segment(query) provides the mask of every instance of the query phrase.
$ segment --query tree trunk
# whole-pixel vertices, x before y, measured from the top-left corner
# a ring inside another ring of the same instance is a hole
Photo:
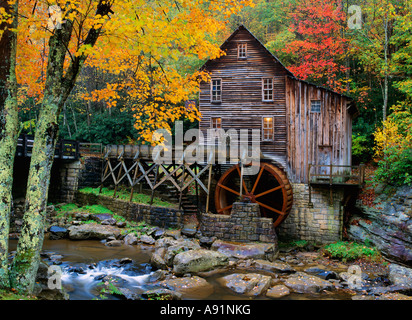
[[[16,254],[13,261],[10,277],[12,286],[22,292],[33,292],[37,272],[40,261],[40,253],[43,244],[46,209],[51,170],[59,130],[58,121],[62,108],[75,84],[78,75],[87,57],[84,53],[72,58],[71,63],[64,75],[64,62],[73,29],[73,21],[66,20],[60,29],[55,30],[49,41],[49,53],[44,96],[36,129],[26,193],[25,212]],[[83,44],[94,46],[100,33],[100,29],[91,28]],[[106,16],[111,9],[111,4],[103,0],[100,0],[95,15]]]
[[[19,132],[19,126],[17,102],[17,83],[15,70],[16,62],[16,55],[17,37],[16,32],[8,30],[9,27],[17,28],[17,17],[18,1],[15,2],[11,9],[6,0],[0,2],[0,8],[4,8],[7,13],[12,13],[14,16],[13,22],[11,26],[6,25],[5,23],[1,25],[0,30],[5,30],[0,40],[0,55],[2,59],[0,63],[0,164],[0,262],[0,288],[6,288],[10,287],[8,271],[8,245],[11,204],[14,160]]]
[[[25,212],[16,255],[13,261],[12,274],[12,283],[13,287],[25,291],[32,292],[36,275],[40,260],[40,252],[42,248],[44,237],[44,230],[48,191],[50,180],[50,173],[54,158],[54,154],[58,133],[58,104],[53,96],[45,96],[37,125],[30,166],[26,193]]]
[[[388,34],[389,30],[388,29],[388,21],[389,17],[385,15],[384,28],[385,33],[384,52],[385,70],[384,77],[384,81],[383,110],[383,122],[385,121],[387,116],[388,96],[388,74],[389,72],[388,57],[389,38]]]
[[[72,23],[66,22],[62,28],[56,30],[49,40],[49,54],[44,95],[36,127],[34,142],[29,171],[28,182],[26,191],[25,212],[19,240],[10,275],[12,286],[22,292],[32,292],[34,287],[35,279],[40,261],[40,252],[42,248],[44,236],[44,225],[51,168],[53,163],[55,149],[58,133],[58,118],[63,105],[60,103],[63,90],[62,82],[63,76],[63,66],[66,53],[66,47],[70,40],[72,29]]]

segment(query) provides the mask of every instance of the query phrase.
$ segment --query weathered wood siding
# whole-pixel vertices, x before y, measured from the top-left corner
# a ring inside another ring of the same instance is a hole
[[[287,152],[289,179],[295,182],[307,182],[308,168],[308,164],[341,165],[351,165],[351,142],[352,120],[350,115],[347,110],[348,99],[345,97],[331,91],[288,77],[286,77],[287,132],[288,137]],[[321,109],[319,113],[315,112],[311,112],[311,100],[321,100]],[[327,167],[319,170],[328,171]]]
[[[200,127],[208,143],[207,131],[211,126],[211,117],[221,117],[221,126],[224,130],[233,129],[259,129],[262,135],[262,117],[274,117],[274,141],[260,141],[261,151],[266,157],[271,159],[287,171],[288,177],[292,182],[307,183],[309,164],[324,164],[347,165],[351,164],[351,142],[352,120],[347,110],[348,98],[332,91],[294,78],[292,74],[244,27],[239,27],[221,47],[226,51],[226,55],[218,59],[210,60],[204,65],[204,69],[210,73],[212,79],[221,79],[222,87],[222,97],[221,102],[211,102],[211,82],[200,84],[199,107],[202,116]],[[262,101],[262,78],[274,78],[274,100],[269,102]],[[247,43],[247,59],[239,59],[237,55],[237,48],[239,43]],[[319,113],[311,113],[311,100],[321,100],[321,109]]]
[[[222,129],[255,129],[262,130],[262,117],[274,117],[274,141],[262,141],[261,146],[262,152],[276,159],[284,165],[286,164],[286,116],[285,81],[286,69],[270,55],[262,45],[245,29],[240,29],[225,46],[226,55],[218,59],[208,61],[205,67],[212,77],[222,79],[222,103],[211,103],[211,83],[202,83],[199,98],[199,106],[202,117],[200,124],[200,128],[206,136],[206,131],[210,126],[211,117],[222,117]],[[274,77],[274,100],[270,102],[262,102],[262,78],[270,78]],[[247,43],[247,60],[239,60],[237,56],[237,43]]]

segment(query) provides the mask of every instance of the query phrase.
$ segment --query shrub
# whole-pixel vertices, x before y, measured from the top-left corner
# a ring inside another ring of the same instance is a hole
[[[396,186],[407,185],[412,185],[412,118],[411,105],[403,104],[392,108],[393,111],[386,121],[383,122],[383,127],[376,130],[375,135],[376,146],[375,151],[376,156],[380,158],[378,164],[378,168],[375,172],[375,182],[381,182]]]
[[[380,257],[380,254],[378,250],[372,247],[371,247],[369,243],[361,244],[354,242],[341,241],[326,245],[322,250],[324,255],[328,256],[332,258],[336,258],[341,260],[345,262],[359,259],[364,258],[376,259]]]

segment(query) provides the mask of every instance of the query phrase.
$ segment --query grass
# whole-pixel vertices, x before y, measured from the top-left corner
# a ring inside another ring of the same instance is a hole
[[[323,254],[332,258],[340,259],[344,262],[351,261],[359,259],[363,259],[378,260],[381,256],[378,250],[368,244],[362,244],[354,242],[342,241],[337,242],[333,243],[324,246],[322,250]]]
[[[35,296],[34,296],[19,294],[12,289],[10,290],[1,289],[0,292],[0,300],[37,300]]]
[[[113,197],[114,191],[107,188],[102,188],[102,192],[99,194],[99,188],[86,187],[78,191],[87,194],[102,195],[108,197]],[[132,202],[143,204],[150,204],[151,195],[149,195],[138,193],[134,193],[132,198]],[[153,203],[154,206],[169,207],[175,207],[176,205],[160,199],[154,196]],[[116,191],[116,198],[129,201],[130,197],[130,192],[126,190],[120,189]]]
[[[68,203],[70,204],[65,204],[56,210],[58,215],[62,215],[67,213],[76,212],[85,212],[95,214],[99,214],[106,213],[114,215],[113,214],[113,212],[107,208],[101,205],[89,205],[81,207],[78,207],[76,204],[72,203]]]

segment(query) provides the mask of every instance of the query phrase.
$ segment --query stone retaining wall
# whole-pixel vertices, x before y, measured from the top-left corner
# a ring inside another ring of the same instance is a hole
[[[99,204],[107,208],[128,220],[137,222],[144,221],[148,224],[165,228],[169,228],[178,229],[183,227],[183,212],[174,208],[162,207],[158,207],[135,203],[100,195],[96,195],[77,192],[75,200],[76,204],[80,206]]]
[[[73,202],[77,190],[86,187],[99,187],[101,179],[102,161],[100,157],[85,157],[75,161],[67,160],[63,161],[58,165],[60,176],[59,187],[53,192],[55,193],[53,199],[60,202],[64,202],[68,203]]]
[[[311,199],[313,206],[309,206],[309,186],[306,184],[292,184],[293,190],[293,205],[289,215],[277,229],[277,233],[281,241],[300,240],[305,240],[318,243],[327,243],[341,240],[342,236],[343,216],[343,209],[342,204],[345,194],[343,189],[333,188],[333,202],[330,206],[330,191],[328,186],[312,188]]]
[[[259,205],[255,203],[242,203],[238,202],[233,204],[231,215],[207,214],[202,214],[200,225],[200,230],[204,236],[210,237],[214,236],[221,240],[225,240],[241,242],[261,241],[262,242],[275,242],[277,238],[273,225],[273,219],[260,217]]]

